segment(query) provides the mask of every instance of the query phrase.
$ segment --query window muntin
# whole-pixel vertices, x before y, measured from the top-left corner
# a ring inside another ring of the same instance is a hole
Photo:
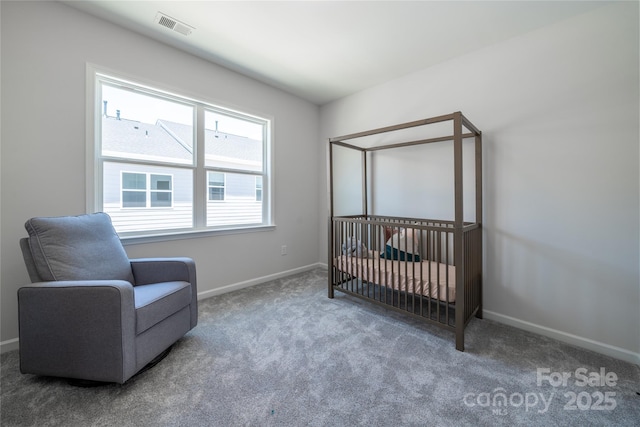
[[[107,212],[111,215],[115,228],[122,237],[141,236],[163,229],[167,233],[194,230],[237,228],[271,225],[270,205],[266,183],[268,178],[270,124],[269,120],[219,107],[103,75],[96,72],[95,110],[96,114],[96,162],[95,187],[94,210]],[[246,198],[246,181],[251,180],[251,201]],[[113,191],[113,184],[118,182],[117,191]]]

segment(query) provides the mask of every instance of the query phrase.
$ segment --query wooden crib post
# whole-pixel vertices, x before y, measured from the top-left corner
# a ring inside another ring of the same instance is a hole
[[[456,304],[455,317],[456,349],[464,352],[465,307],[464,281],[465,275],[463,257],[464,240],[463,229],[463,160],[462,133],[462,113],[456,112],[453,120],[454,142],[454,208],[455,212],[454,225],[454,262],[456,269]]]
[[[334,298],[334,287],[333,289],[334,276],[336,273],[333,263],[334,257],[333,248],[335,244],[334,240],[333,218],[334,214],[333,199],[333,147],[330,140],[329,141],[327,149],[328,165],[328,229],[328,256],[327,261],[329,273],[328,276],[328,298]]]
[[[328,267],[329,271],[328,278],[328,298],[334,298],[334,290],[333,286],[334,276],[336,273],[335,268],[333,265],[334,254],[333,253],[333,247],[335,238],[334,235],[333,223],[333,219],[330,215],[328,222]]]
[[[480,131],[477,131],[475,138],[475,161],[476,183],[476,188],[475,192],[476,196],[476,223],[480,225],[479,236],[479,240],[476,252],[474,254],[478,263],[478,273],[479,277],[478,288],[478,309],[476,313],[476,317],[482,319],[483,317],[483,242],[482,238],[483,234],[483,229],[482,225],[483,221],[483,194],[482,171],[482,135]]]

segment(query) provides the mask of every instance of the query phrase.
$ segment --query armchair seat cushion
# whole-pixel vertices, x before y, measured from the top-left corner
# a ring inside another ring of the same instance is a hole
[[[173,281],[171,282],[166,282],[135,286],[134,289],[134,296],[136,319],[136,334],[140,334],[166,318],[192,303],[192,287],[189,282],[181,281]]]

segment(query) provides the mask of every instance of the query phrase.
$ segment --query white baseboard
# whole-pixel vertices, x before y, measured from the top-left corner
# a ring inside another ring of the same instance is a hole
[[[198,294],[198,300],[204,299],[252,286],[300,273],[308,271],[317,268],[326,267],[326,264],[319,263],[315,263],[309,265],[273,274],[252,279],[245,281],[232,284],[206,291],[200,292]]]
[[[556,339],[560,341],[628,362],[633,364],[640,365],[640,353],[635,353],[629,350],[595,341],[590,339],[571,334],[515,318],[484,309],[483,314],[484,318],[538,334]]]
[[[19,339],[17,338],[13,338],[15,339],[12,339],[0,342],[0,354],[11,351],[16,350],[19,348]]]

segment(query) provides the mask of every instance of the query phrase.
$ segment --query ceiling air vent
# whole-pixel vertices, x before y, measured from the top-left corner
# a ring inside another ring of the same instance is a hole
[[[182,34],[186,36],[190,35],[195,28],[183,23],[160,12],[158,12],[155,18],[155,22],[165,27]]]

